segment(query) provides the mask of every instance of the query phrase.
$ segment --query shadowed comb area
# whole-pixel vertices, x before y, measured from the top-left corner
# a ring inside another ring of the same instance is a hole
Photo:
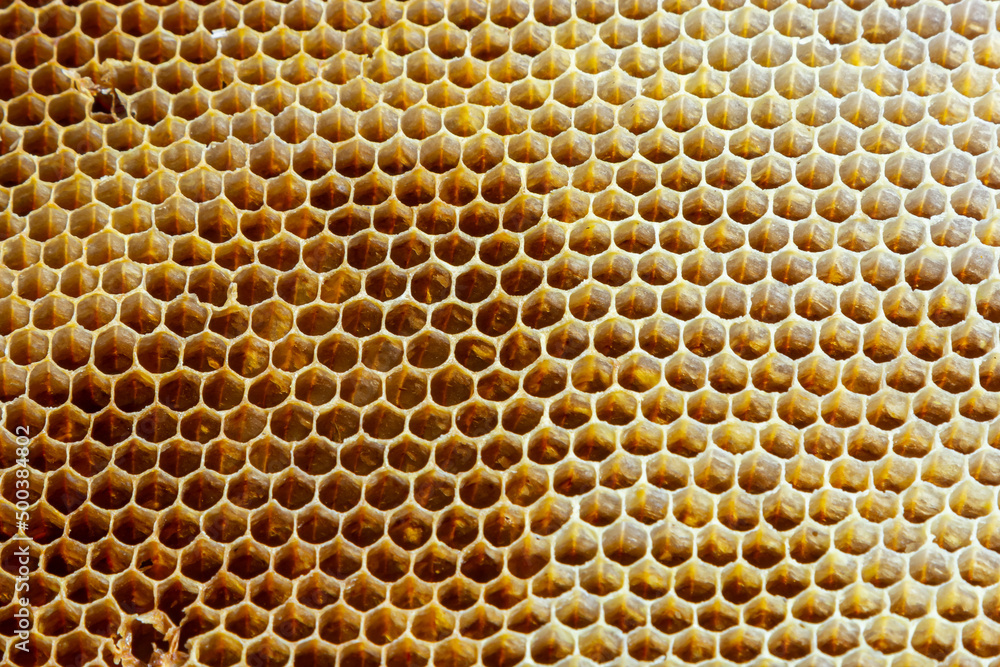
[[[790,667],[994,667],[1000,663],[1000,210],[1000,12],[992,0],[9,0],[0,6],[0,655],[14,667],[479,667],[628,665]]]

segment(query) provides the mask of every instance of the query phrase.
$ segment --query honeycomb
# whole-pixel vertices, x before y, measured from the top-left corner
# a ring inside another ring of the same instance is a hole
[[[5,664],[24,666],[491,667],[616,664],[891,667],[996,665],[1000,649],[1000,354],[997,350],[1000,157],[1000,13],[985,0],[291,0],[8,0],[0,13],[0,403],[0,634]],[[22,594],[30,606],[30,631],[19,633]],[[26,492],[29,520],[17,526]]]

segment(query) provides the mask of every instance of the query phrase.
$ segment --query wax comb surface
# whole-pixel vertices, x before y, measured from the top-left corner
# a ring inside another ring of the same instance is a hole
[[[0,631],[6,664],[303,667],[510,667],[517,665],[989,666],[1000,651],[1000,356],[997,352],[1000,155],[1000,38],[997,3],[980,0],[426,0],[5,1],[0,14],[0,402],[3,406],[0,457]],[[18,596],[29,595],[32,617],[25,651],[17,648]],[[20,548],[29,549],[28,593],[16,592]],[[31,507],[23,536],[16,525],[24,478]],[[30,441],[27,469],[17,463],[18,434]]]

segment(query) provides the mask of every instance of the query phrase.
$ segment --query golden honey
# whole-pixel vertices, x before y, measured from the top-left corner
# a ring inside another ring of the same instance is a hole
[[[0,468],[0,640],[6,665],[222,667],[611,665],[988,666],[1000,653],[1000,357],[995,349],[1000,311],[999,242],[1000,13],[989,0],[249,0],[16,0],[0,12]],[[30,603],[30,630],[18,635],[21,596]]]

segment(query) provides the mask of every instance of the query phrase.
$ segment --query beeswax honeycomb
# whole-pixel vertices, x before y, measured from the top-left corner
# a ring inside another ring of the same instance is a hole
[[[849,667],[971,667],[1000,664],[1000,356],[999,352],[1000,14],[992,0],[249,0],[5,0],[0,15],[0,468],[0,635],[5,665],[30,666],[472,667],[638,665]],[[18,434],[29,438],[29,524],[18,538]],[[21,651],[17,597],[29,596],[32,628]],[[16,593],[19,548],[30,550],[28,593]]]

